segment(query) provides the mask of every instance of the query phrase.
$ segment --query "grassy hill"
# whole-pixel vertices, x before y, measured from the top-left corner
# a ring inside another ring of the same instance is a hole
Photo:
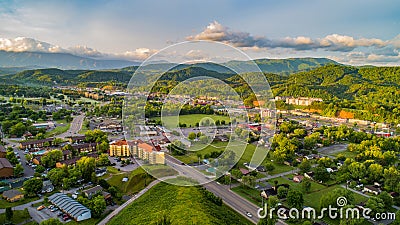
[[[251,224],[247,219],[241,216],[225,205],[219,206],[207,198],[204,193],[197,187],[184,187],[171,185],[164,183],[160,183],[151,189],[138,199],[124,209],[107,224],[112,225],[118,225],[123,224],[127,225],[156,224],[163,219],[170,220],[171,224],[195,224],[199,225],[206,224]]]

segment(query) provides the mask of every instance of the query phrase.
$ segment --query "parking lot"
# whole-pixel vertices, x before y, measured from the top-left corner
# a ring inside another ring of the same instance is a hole
[[[56,207],[51,207],[52,205],[48,206],[50,207],[40,207],[42,206],[34,207],[29,207],[28,210],[30,213],[30,214],[35,221],[41,221],[46,220],[50,218],[58,218],[61,222],[65,223],[70,221],[72,220],[68,217]]]

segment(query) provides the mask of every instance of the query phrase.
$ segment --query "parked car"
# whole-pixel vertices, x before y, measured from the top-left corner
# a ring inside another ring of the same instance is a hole
[[[39,211],[47,207],[43,206],[45,205],[40,205],[42,206],[37,207],[38,212]]]

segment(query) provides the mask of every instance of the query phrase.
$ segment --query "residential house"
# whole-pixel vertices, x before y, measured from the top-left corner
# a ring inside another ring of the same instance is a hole
[[[305,177],[309,179],[313,180],[314,174],[314,172],[310,171],[311,172],[304,173],[304,177]]]
[[[82,191],[82,194],[83,192],[85,196],[90,199],[95,195],[102,192],[103,190],[103,188],[99,185],[96,186],[86,190]]]
[[[0,158],[0,176],[1,178],[5,178],[12,177],[14,172],[14,168],[10,162],[5,158]]]
[[[363,192],[368,192],[376,195],[380,194],[381,191],[380,188],[372,185],[366,185],[363,190]]]
[[[301,175],[297,175],[293,177],[293,181],[297,183],[301,183],[304,178],[305,177]]]
[[[243,168],[239,168],[239,169],[243,176],[245,176],[249,174],[251,172],[248,170]]]
[[[3,198],[9,202],[14,202],[24,198],[23,192],[22,194],[20,191],[13,189],[10,190],[4,191],[2,197],[3,195]]]

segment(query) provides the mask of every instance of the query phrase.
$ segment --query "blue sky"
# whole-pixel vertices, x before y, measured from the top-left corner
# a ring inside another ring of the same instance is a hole
[[[248,1],[185,1],[181,0],[159,1],[25,1],[6,1],[0,1],[0,49],[10,51],[64,51],[79,55],[98,57],[115,57],[141,60],[160,49],[170,44],[187,40],[208,40],[221,41],[242,48],[246,53],[255,58],[318,57],[327,57],[345,63],[351,64],[400,65],[400,59],[400,16],[398,12],[400,2],[396,0],[362,0],[352,1],[336,0]]]

